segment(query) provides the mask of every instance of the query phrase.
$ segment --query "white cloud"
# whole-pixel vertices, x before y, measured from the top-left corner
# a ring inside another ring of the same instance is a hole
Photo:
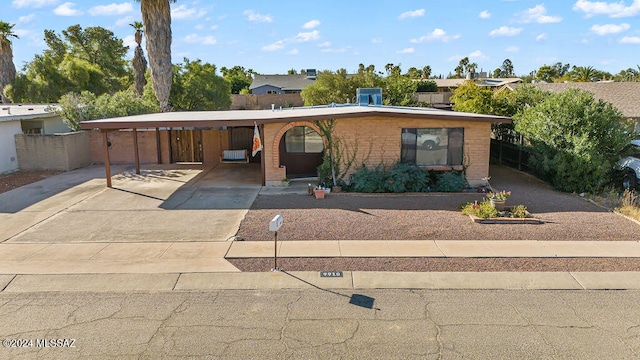
[[[548,36],[546,33],[542,33],[542,34],[537,35],[535,39],[536,41],[540,41],[545,40],[549,37]]]
[[[628,6],[626,6],[625,1],[611,3],[600,1],[577,0],[573,7],[573,11],[584,12],[588,18],[589,17],[600,15],[607,15],[612,18],[627,17],[631,17],[640,14],[640,0],[635,0]]]
[[[310,21],[305,23],[303,26],[304,29],[312,29],[317,27],[321,24],[319,20],[312,20]]]
[[[468,57],[471,59],[477,58],[482,59],[486,59],[487,57],[479,50],[473,51],[475,52],[470,53]]]
[[[247,10],[243,13],[245,16],[247,21],[254,22],[272,23],[274,20],[272,16],[270,15],[264,15],[257,13],[256,13],[252,10]]]
[[[519,47],[515,46],[510,46],[505,49],[505,52],[518,52],[520,50]]]
[[[591,27],[591,31],[601,36],[609,34],[616,34],[628,30],[630,27],[630,25],[626,23],[623,23],[619,25],[614,24],[610,24],[600,25],[596,24]]]
[[[504,26],[501,27],[493,30],[488,34],[493,37],[502,36],[514,36],[519,34],[523,29],[521,28],[516,28]]]
[[[447,35],[446,31],[440,28],[436,28],[429,34],[416,39],[411,39],[410,42],[413,43],[420,43],[430,41],[437,41],[448,42],[452,40],[458,39],[461,35]]]
[[[421,17],[425,15],[425,10],[423,9],[417,9],[419,10],[409,11],[405,12],[401,14],[398,18],[400,20],[407,19],[405,18],[410,18]]]
[[[136,47],[137,47],[137,43],[135,41],[135,36],[133,35],[127,35],[122,39],[123,41],[123,45],[128,46],[130,51]]]
[[[626,36],[619,40],[620,43],[631,44],[639,44],[640,46],[640,37],[636,36],[630,37],[631,36]]]
[[[70,2],[66,2],[54,9],[54,14],[61,16],[78,16],[83,14],[83,12],[72,8],[75,7],[75,4]]]
[[[517,15],[517,21],[524,23],[556,23],[560,22],[564,19],[559,16],[551,16],[547,15],[547,11],[544,5],[540,4],[532,8],[528,9],[521,13]]]
[[[178,6],[171,9],[171,19],[190,19],[203,17],[207,12],[201,9],[200,10],[193,8],[188,8],[185,4]]]
[[[216,30],[220,27],[217,25],[212,25],[210,28],[210,30]]]
[[[491,14],[490,12],[485,10],[486,11],[482,11],[478,16],[478,17],[483,19],[487,19],[491,18]]]
[[[370,41],[373,43],[382,43],[383,41],[383,39],[378,37],[376,38],[374,38]]]
[[[415,49],[411,47],[407,48],[405,48],[401,50],[396,51],[396,53],[401,54],[410,54],[415,52]]]
[[[296,55],[299,54],[299,53],[298,49],[292,49],[292,50],[287,52],[286,54],[292,55]]]
[[[127,16],[117,20],[115,24],[118,28],[119,27],[127,26],[135,21],[135,18],[132,16]]]
[[[88,12],[93,16],[101,16],[120,15],[128,13],[133,11],[133,7],[131,3],[127,3],[117,4],[113,3],[109,5],[103,5],[97,6],[90,8]]]
[[[214,36],[201,36],[197,34],[190,34],[190,35],[185,36],[184,41],[188,43],[198,43],[204,45],[214,45],[218,42]]]
[[[262,50],[268,52],[273,52],[281,49],[284,48],[284,42],[283,40],[279,40],[269,45],[264,46],[263,45]]]
[[[13,0],[12,5],[16,8],[23,8],[27,7],[32,8],[41,8],[43,7],[57,4],[58,0]]]
[[[321,52],[328,53],[346,53],[352,47],[348,46],[350,47],[336,48],[322,49]]]
[[[36,16],[34,15],[36,14],[28,14],[30,15],[21,16],[19,17],[17,23],[15,24],[25,24],[30,22],[34,20]]]
[[[13,32],[16,35],[20,38],[25,38],[32,33],[30,30],[20,29],[14,29]]]
[[[327,41],[328,42],[325,42],[318,44],[318,47],[328,47],[332,45],[332,43]]]
[[[319,39],[320,38],[319,31],[315,30],[314,31],[308,32],[302,32],[297,34],[294,38],[290,39],[288,40],[296,43],[301,42],[307,42]]]

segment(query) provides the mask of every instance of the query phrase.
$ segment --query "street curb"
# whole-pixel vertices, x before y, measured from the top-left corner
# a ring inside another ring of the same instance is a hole
[[[320,272],[296,272],[274,271],[255,273],[200,273],[140,274],[88,274],[66,275],[7,275],[2,277],[3,292],[20,293],[61,292],[167,292],[180,291],[184,292],[237,290],[326,289],[412,289],[437,290],[640,290],[640,272],[440,272],[426,273],[404,272],[342,272],[342,276],[322,277]]]

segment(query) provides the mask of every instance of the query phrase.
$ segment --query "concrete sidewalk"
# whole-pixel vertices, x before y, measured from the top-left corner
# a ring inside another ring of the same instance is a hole
[[[277,271],[258,273],[210,273],[126,274],[29,275],[0,275],[0,288],[4,292],[85,292],[186,291],[286,289],[457,289],[497,290],[502,289],[541,290],[640,290],[640,272],[483,272],[442,272],[422,273],[400,272],[344,272],[341,277],[321,277],[319,272],[291,272]]]
[[[508,241],[448,240],[444,241],[432,240],[417,240],[413,241],[399,240],[341,240],[337,241],[278,241],[278,256],[283,257],[475,257],[508,257],[512,258],[523,257],[634,257],[640,257],[640,242],[636,241],[524,241],[520,240]],[[274,257],[274,243],[269,241],[233,241],[225,258]]]

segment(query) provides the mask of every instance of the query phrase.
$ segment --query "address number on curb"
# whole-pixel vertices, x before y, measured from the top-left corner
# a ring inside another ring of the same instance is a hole
[[[323,277],[343,277],[343,272],[341,271],[322,271],[324,272],[320,272],[320,276]]]

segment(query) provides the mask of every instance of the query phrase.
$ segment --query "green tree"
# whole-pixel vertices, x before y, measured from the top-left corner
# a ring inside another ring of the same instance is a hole
[[[4,87],[13,81],[16,76],[16,70],[13,59],[12,39],[16,39],[20,38],[13,32],[13,27],[16,25],[0,21],[0,103],[7,103],[8,99],[4,94]]]
[[[173,85],[170,100],[170,104],[175,108],[181,110],[229,110],[231,103],[231,91],[229,83],[216,74],[216,66],[208,63],[202,63],[202,60],[191,61],[185,57],[183,64],[174,65],[173,74]]]
[[[119,117],[158,112],[159,110],[156,100],[143,99],[131,90],[124,90],[112,94],[103,94],[97,97],[92,93],[88,91],[84,91],[80,93],[70,92],[62,96],[56,111],[68,126],[75,131],[80,130],[80,122],[89,120]]]
[[[596,69],[591,66],[574,66],[570,74],[572,80],[579,82],[591,82],[595,80],[596,74]]]
[[[125,55],[129,47],[123,46],[122,40],[115,38],[110,30],[98,27],[83,29],[78,25],[74,25],[62,32],[64,39],[51,30],[44,30],[44,38],[48,48],[40,55],[36,55],[33,60],[25,65],[23,73],[19,73],[6,90],[7,95],[15,102],[57,102],[64,93],[71,92],[79,93],[86,89],[97,95],[108,92],[112,93],[126,88],[128,84]]]
[[[328,70],[319,72],[315,82],[302,90],[301,96],[306,106],[323,105],[334,103],[344,104],[348,98],[350,102],[355,96],[357,87],[354,81],[349,79],[346,69],[342,68],[334,72]]]
[[[169,98],[171,93],[172,81],[171,46],[172,39],[171,22],[171,14],[170,3],[175,3],[177,0],[135,0],[141,3],[141,11],[146,37],[146,45],[151,74],[152,86],[160,105],[162,112],[169,111]]]
[[[454,103],[453,110],[461,112],[467,112],[483,114],[493,114],[494,103],[493,102],[493,91],[484,87],[479,86],[473,81],[470,80],[466,81],[455,90],[450,101]]]
[[[134,70],[135,88],[138,96],[143,96],[144,87],[147,83],[145,75],[147,68],[147,62],[141,45],[144,28],[143,22],[136,21],[128,25],[133,27],[135,31],[135,40],[137,44],[134,53],[134,57],[132,61],[132,65]]]
[[[243,92],[248,92],[249,87],[251,84],[253,79],[253,75],[258,74],[252,69],[246,69],[241,66],[235,66],[231,68],[222,67],[221,70],[223,77],[230,85],[232,94],[239,94]]]
[[[538,174],[558,189],[569,192],[598,192],[609,182],[616,163],[623,153],[630,140],[634,137],[632,124],[612,105],[601,100],[595,100],[592,93],[575,89],[571,89],[563,93],[550,95],[543,101],[535,106],[525,109],[514,116],[515,129],[524,135],[531,143],[529,166]]]
[[[418,83],[409,77],[401,75],[401,70],[399,65],[392,67],[387,76],[383,81],[383,102],[385,105],[404,106],[411,106],[416,105],[416,101],[414,99],[414,95],[418,87]]]

